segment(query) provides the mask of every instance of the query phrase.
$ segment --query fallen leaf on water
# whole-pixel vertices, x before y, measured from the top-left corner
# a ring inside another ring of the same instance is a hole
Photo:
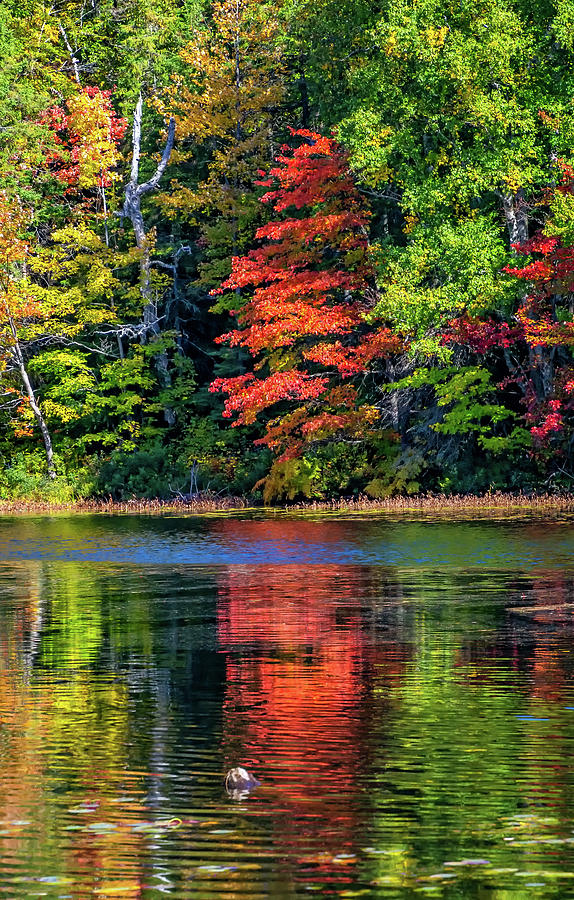
[[[449,880],[457,877],[457,875],[453,873],[445,873],[441,872],[417,879],[417,880],[422,881]]]
[[[219,874],[227,872],[237,871],[237,866],[211,865],[206,865],[204,866],[199,866],[197,871],[207,872],[209,874]]]
[[[491,865],[490,860],[479,858],[466,858],[459,861],[449,861],[442,864],[446,867],[452,867],[475,866],[480,866]]]
[[[131,892],[138,892],[138,896],[141,889],[141,885],[139,881],[134,881],[130,882],[126,882],[109,885],[94,889],[92,893],[99,895],[104,895],[123,896]]]
[[[516,868],[511,868],[507,867],[505,868],[493,868],[488,870],[488,874],[493,875],[514,874],[519,870]]]
[[[100,804],[100,800],[87,800],[83,801],[75,807],[69,809],[68,811],[72,813],[93,813],[99,808]]]

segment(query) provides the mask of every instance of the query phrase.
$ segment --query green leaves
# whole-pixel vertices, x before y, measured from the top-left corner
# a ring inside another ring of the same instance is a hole
[[[448,367],[418,368],[410,376],[385,386],[386,391],[433,389],[434,401],[441,412],[440,419],[429,426],[437,434],[462,436],[474,434],[481,448],[495,454],[525,449],[532,444],[531,434],[520,426],[514,428],[514,423],[518,418],[517,413],[506,407],[499,400],[491,372],[482,366]]]

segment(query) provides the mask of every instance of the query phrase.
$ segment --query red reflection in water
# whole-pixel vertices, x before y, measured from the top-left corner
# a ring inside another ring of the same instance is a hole
[[[313,555],[316,550],[320,552],[324,545],[329,545],[329,553],[333,552],[330,544],[336,548],[345,547],[355,542],[356,531],[351,522],[339,519],[316,521],[311,520],[278,518],[262,520],[242,520],[238,530],[238,521],[231,519],[220,519],[211,523],[210,531],[221,536],[224,545],[232,545],[240,533],[241,542],[249,546],[256,546],[263,541],[275,557],[290,553],[294,545],[301,554],[305,548],[310,563],[314,562]]]
[[[534,697],[541,700],[556,702],[564,700],[565,692],[571,683],[564,668],[564,653],[569,647],[569,641],[566,647],[561,634],[566,627],[570,634],[574,623],[574,585],[570,577],[566,577],[561,573],[549,572],[534,581],[532,594],[534,603],[528,611],[528,618],[538,626],[544,626],[545,630],[538,634],[532,661],[532,692]]]
[[[375,661],[382,662],[383,651],[370,637],[363,623],[362,609],[372,573],[358,567],[315,566],[311,567],[261,566],[253,569],[231,568],[221,577],[218,602],[218,631],[220,644],[227,652],[227,680],[224,707],[224,749],[227,766],[243,764],[263,778],[262,801],[271,791],[273,806],[281,811],[276,821],[277,842],[305,868],[320,869],[324,877],[344,881],[350,879],[354,861],[353,850],[365,809],[359,778],[368,752],[365,694]],[[387,644],[389,674],[401,667],[401,655],[392,644]]]

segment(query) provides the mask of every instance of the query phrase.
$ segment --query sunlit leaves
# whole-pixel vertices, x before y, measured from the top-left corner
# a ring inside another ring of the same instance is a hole
[[[328,439],[344,433],[359,435],[377,419],[372,408],[362,402],[354,386],[337,386],[340,381],[367,371],[371,363],[398,349],[402,342],[381,323],[369,329],[365,317],[370,307],[369,288],[372,274],[368,260],[366,230],[369,216],[350,174],[346,155],[336,141],[301,129],[292,135],[301,142],[293,148],[284,147],[268,177],[261,182],[271,189],[262,198],[278,214],[286,214],[257,230],[262,245],[245,256],[233,259],[231,275],[222,287],[228,290],[252,288],[252,297],[236,314],[241,328],[222,337],[232,345],[244,347],[258,360],[257,371],[267,365],[269,374],[260,377],[253,374],[217,380],[210,389],[228,392],[224,415],[238,414],[237,424],[252,424],[258,415],[287,400],[303,404],[269,422],[263,442],[289,456],[297,455],[305,444]]]
[[[57,177],[71,188],[105,187],[120,176],[114,171],[120,159],[118,144],[124,136],[127,126],[126,120],[118,117],[112,107],[110,92],[88,87],[70,96],[65,107],[53,107],[43,114],[42,121],[53,131],[57,149],[52,152],[47,159]]]
[[[278,43],[278,19],[276,6],[254,0],[226,0],[212,3],[210,14],[180,54],[184,72],[175,78],[159,107],[171,110],[176,119],[178,143],[173,159],[187,173],[173,182],[170,190],[160,197],[161,207],[168,216],[199,226],[202,257],[200,283],[213,288],[228,274],[230,257],[243,251],[252,239],[255,226],[262,213],[254,183],[259,169],[271,162],[276,116],[284,98],[285,68]]]

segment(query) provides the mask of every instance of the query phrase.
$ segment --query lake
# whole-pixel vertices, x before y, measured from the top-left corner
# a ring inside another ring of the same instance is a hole
[[[512,900],[574,897],[574,517],[458,520],[409,516],[244,514],[211,516],[45,515],[0,518],[0,895],[9,898],[173,898],[430,897]],[[262,785],[243,799],[230,799],[223,786],[226,770],[242,764],[259,778]]]

